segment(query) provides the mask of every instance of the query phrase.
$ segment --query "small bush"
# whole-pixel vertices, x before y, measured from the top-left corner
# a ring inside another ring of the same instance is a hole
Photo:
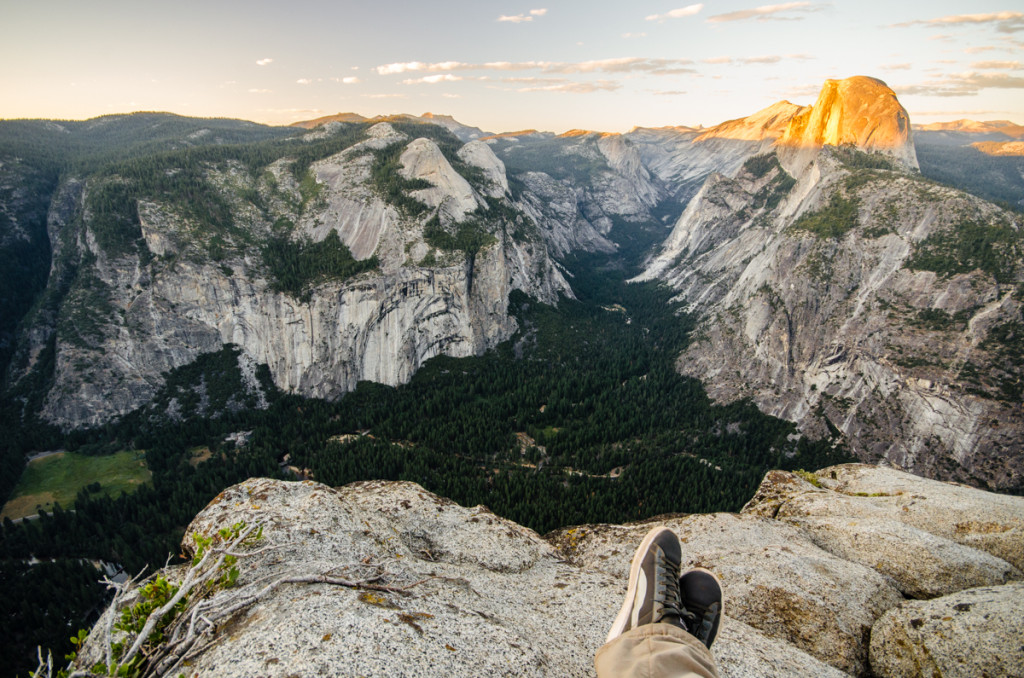
[[[827,205],[819,211],[802,215],[791,227],[792,230],[801,230],[810,232],[820,237],[838,239],[857,226],[859,211],[859,201],[855,198],[847,198],[837,192],[832,195]]]

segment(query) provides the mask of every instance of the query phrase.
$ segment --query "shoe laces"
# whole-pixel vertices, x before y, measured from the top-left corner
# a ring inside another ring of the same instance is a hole
[[[660,595],[661,610],[660,619],[670,615],[681,617],[684,611],[680,603],[678,571],[668,563],[663,554],[659,554],[659,561],[657,569],[657,584]]]
[[[688,632],[706,645],[715,622],[719,616],[720,612],[720,603],[714,602],[707,608],[702,616],[698,616],[695,612],[684,607],[681,612],[680,616]]]

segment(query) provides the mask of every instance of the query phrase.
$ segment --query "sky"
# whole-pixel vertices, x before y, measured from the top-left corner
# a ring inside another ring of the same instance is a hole
[[[869,74],[890,84],[916,124],[959,119],[1024,121],[1024,4],[1019,1],[802,0],[773,4],[739,1],[473,0],[398,1],[294,0],[288,2],[217,0],[164,2],[107,0],[0,0],[0,118],[78,119],[143,110],[284,124],[350,111],[365,115],[436,112],[491,132],[537,129],[558,132],[576,128],[622,133],[636,126],[709,125],[749,115],[782,99],[811,105],[825,79]]]

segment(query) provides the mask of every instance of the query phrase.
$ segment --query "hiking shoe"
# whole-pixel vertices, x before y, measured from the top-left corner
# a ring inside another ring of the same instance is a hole
[[[687,631],[710,649],[717,634],[723,610],[723,594],[720,582],[712,572],[702,568],[695,568],[684,573],[679,581],[679,587],[683,622]]]
[[[678,537],[667,527],[658,527],[650,530],[641,543],[632,561],[626,597],[623,605],[614,621],[607,638],[606,643],[632,629],[645,624],[658,623],[670,623],[682,628],[686,628],[681,619],[679,591],[679,575],[681,556],[681,546]]]

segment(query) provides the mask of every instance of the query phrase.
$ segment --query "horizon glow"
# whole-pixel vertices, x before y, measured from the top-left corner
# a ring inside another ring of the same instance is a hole
[[[803,0],[778,4],[733,1],[612,3],[575,0],[529,4],[451,0],[430,7],[385,0],[374,4],[301,0],[286,6],[261,0],[246,3],[185,0],[172,6],[109,0],[86,3],[7,3],[0,26],[2,118],[77,119],[146,110],[201,117],[229,117],[281,125],[348,111],[367,116],[433,111],[494,133],[531,128],[557,132],[578,128],[619,133],[637,126],[707,126],[752,114],[780,100],[812,104],[824,80],[867,74],[892,86],[915,124],[960,119],[1024,121],[1024,12],[991,0],[893,3]]]

